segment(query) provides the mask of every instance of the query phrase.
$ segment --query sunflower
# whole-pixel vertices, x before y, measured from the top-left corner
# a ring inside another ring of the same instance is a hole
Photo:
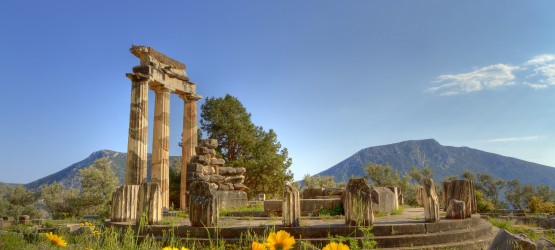
[[[265,248],[264,244],[262,244],[258,242],[253,241],[251,247],[252,250],[265,250]]]
[[[350,249],[349,246],[345,245],[341,243],[330,242],[330,243],[325,246],[322,250],[348,250]]]
[[[292,247],[295,243],[295,240],[288,232],[281,230],[277,232],[278,233],[274,232],[270,233],[265,244],[269,247],[270,250],[288,250],[292,248]]]
[[[61,236],[56,235],[51,232],[47,233],[46,234],[47,238],[51,241],[52,244],[64,247],[68,246],[67,245],[67,244],[63,239]]]
[[[170,246],[162,248],[162,250],[189,250],[188,248],[182,247],[180,248],[182,249],[180,249],[176,247],[171,247]]]

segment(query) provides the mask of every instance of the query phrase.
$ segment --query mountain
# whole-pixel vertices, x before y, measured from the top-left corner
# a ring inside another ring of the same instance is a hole
[[[32,182],[25,185],[26,188],[31,189],[37,189],[44,184],[50,184],[56,181],[67,187],[80,187],[79,178],[81,177],[78,170],[85,168],[93,164],[95,160],[107,157],[111,164],[112,168],[119,180],[119,185],[123,185],[125,178],[126,161],[127,155],[126,153],[117,152],[109,150],[101,150],[93,153],[90,156],[83,160],[73,164],[62,170]],[[150,178],[151,154],[148,154],[148,159],[147,178]],[[173,167],[174,159],[181,159],[181,156],[170,156],[170,167]]]
[[[364,167],[370,162],[385,165],[389,164],[403,174],[410,171],[413,166],[420,168],[427,166],[433,170],[435,182],[440,181],[445,177],[453,175],[459,177],[466,169],[476,173],[482,173],[489,174],[497,178],[508,180],[517,178],[522,183],[529,183],[534,185],[545,184],[555,189],[555,168],[500,155],[465,147],[444,146],[433,139],[425,140],[412,140],[386,145],[366,148],[359,151],[350,157],[330,168],[317,174],[323,176],[334,176],[336,181],[343,182],[353,176],[365,176]]]

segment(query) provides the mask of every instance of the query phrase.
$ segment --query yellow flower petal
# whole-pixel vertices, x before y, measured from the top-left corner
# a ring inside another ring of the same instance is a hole
[[[46,234],[47,238],[49,239],[52,244],[64,247],[68,246],[67,245],[67,244],[63,239],[61,236],[56,235],[51,232],[47,233]]]
[[[325,246],[322,250],[348,250],[350,249],[349,246],[345,245],[341,243],[330,242],[330,243]]]
[[[265,248],[264,244],[258,243],[260,242],[255,242],[253,241],[251,246],[251,250],[265,250]]]
[[[295,239],[287,232],[283,230],[281,230],[276,233],[274,232],[270,233],[266,242],[266,247],[267,245],[270,250],[288,250],[292,248],[292,247],[295,243]]]

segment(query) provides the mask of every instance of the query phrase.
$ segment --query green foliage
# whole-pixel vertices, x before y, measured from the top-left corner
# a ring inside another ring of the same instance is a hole
[[[494,204],[490,201],[484,199],[482,192],[478,190],[475,190],[475,194],[477,206],[477,209],[478,213],[487,213],[493,211],[495,208]]]
[[[402,180],[399,172],[389,165],[385,166],[373,163],[368,163],[364,170],[367,174],[367,178],[371,181],[371,183],[377,186],[398,186]]]
[[[16,218],[23,214],[28,215],[34,218],[39,217],[39,212],[37,208],[35,203],[37,200],[37,194],[31,190],[27,190],[24,186],[20,185],[15,186],[7,187],[3,198],[0,202],[3,208],[1,210],[5,215],[12,216]]]
[[[66,188],[62,185],[56,182],[49,185],[42,185],[39,192],[40,194],[40,198],[44,201],[46,209],[51,213],[53,219],[58,219],[67,218],[76,215],[79,208],[79,190],[72,188]]]
[[[305,188],[333,188],[337,186],[336,184],[333,176],[319,176],[321,175],[313,176],[312,177],[308,174],[306,174],[303,179]]]
[[[112,193],[116,188],[118,183],[118,180],[111,167],[110,162],[107,158],[97,159],[90,167],[79,170],[82,177],[80,181],[82,189],[80,196],[81,214],[97,214],[105,217],[109,216],[110,207],[109,202],[111,201]]]
[[[506,208],[507,204],[501,200],[499,196],[501,191],[506,185],[505,180],[501,179],[496,179],[492,176],[488,174],[478,174],[477,177],[476,188],[483,193],[485,199],[491,201],[496,208]]]
[[[228,94],[222,98],[209,97],[201,107],[201,127],[206,133],[209,138],[217,139],[219,144],[218,153],[227,162],[227,166],[238,167],[245,167],[247,171],[244,184],[249,187],[249,195],[261,193],[265,193],[270,196],[280,194],[283,190],[283,183],[293,180],[293,175],[289,169],[292,162],[288,155],[287,148],[283,148],[277,139],[277,134],[271,129],[267,132],[261,127],[254,125],[251,120],[251,115],[237,98]]]
[[[173,161],[173,167],[170,167],[169,172],[169,197],[170,207],[173,208],[180,205],[180,198],[179,196],[180,194],[181,180],[181,169],[182,165],[181,158],[174,158]]]
[[[334,208],[330,209],[325,209],[321,208],[318,210],[318,214],[321,215],[328,215],[332,216],[337,215],[342,215],[344,212],[343,207],[340,205],[336,205]]]

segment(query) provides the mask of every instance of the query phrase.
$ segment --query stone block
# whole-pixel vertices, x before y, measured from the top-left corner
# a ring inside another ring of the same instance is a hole
[[[249,188],[245,185],[241,183],[237,184],[233,184],[233,189],[236,190],[244,191],[246,192]]]
[[[220,167],[219,170],[219,174],[222,175],[228,176],[232,176],[236,175],[236,169],[233,167]]]
[[[206,147],[197,146],[196,148],[195,146],[195,151],[196,155],[202,155],[207,156],[205,155],[210,155],[210,149]]]
[[[468,180],[451,180],[453,181],[443,182],[443,193],[444,207],[445,211],[446,211],[450,201],[453,199],[463,201],[465,204],[465,218],[470,218],[471,214],[477,212],[475,195],[474,194],[474,186],[472,181]]]
[[[439,222],[440,219],[439,214],[439,206],[438,197],[436,193],[434,184],[432,179],[425,179],[423,182],[422,197],[422,201],[424,208],[424,218],[426,222]]]
[[[391,213],[395,208],[395,204],[397,203],[397,198],[395,195],[389,188],[385,187],[372,187],[372,210],[375,211],[381,212],[387,214]]]
[[[551,241],[544,237],[543,237],[539,239],[536,244],[537,244],[537,249],[544,250],[551,250],[555,249],[555,243]]]
[[[223,167],[225,166],[225,160],[223,159],[213,158],[210,160],[210,164],[213,165]]]
[[[533,250],[537,249],[537,245],[523,234],[517,235],[512,234],[502,229],[498,233],[489,247],[488,250],[495,250],[499,249],[510,250],[516,249],[523,250]]]
[[[202,171],[203,174],[206,175],[211,175],[215,174],[215,170],[214,167],[210,166],[203,166]]]
[[[284,188],[282,206],[282,216],[283,226],[290,227],[296,227],[300,226],[301,211],[300,206],[300,195],[298,190],[290,184],[286,184]]]
[[[394,209],[399,209],[399,205],[401,204],[399,197],[400,193],[400,189],[397,187],[388,187],[394,194],[394,195],[396,198],[396,200],[394,204]]]
[[[30,221],[30,216],[28,215],[20,215],[18,219],[19,223],[24,224],[29,223]]]
[[[305,188],[304,190],[303,188],[302,197],[304,199],[314,199],[318,196],[323,196],[323,193],[324,189],[322,188]]]
[[[245,174],[246,172],[246,168],[242,167],[235,167],[236,174],[241,175]]]
[[[111,219],[112,222],[132,222],[136,220],[137,216],[137,207],[138,197],[139,185],[125,185],[119,187],[113,192],[112,196]]]
[[[203,165],[209,165],[210,161],[211,160],[207,157],[202,155],[193,155],[191,158],[190,162],[193,163],[197,163]]]
[[[218,175],[211,175],[213,176],[208,176],[208,181],[212,183],[219,183],[224,181],[226,177]]]
[[[224,182],[225,183],[240,184],[244,182],[245,177],[243,176],[228,176],[230,177],[225,177]]]
[[[209,176],[207,176],[201,173],[197,172],[188,172],[187,175],[187,182],[190,182],[198,180],[205,181],[209,181]]]
[[[191,183],[189,191],[190,195],[189,202],[189,218],[193,227],[212,227],[216,225],[219,216],[218,195],[210,188],[210,184],[208,182],[200,181],[195,181]]]
[[[344,191],[344,189],[342,188],[324,188],[323,192],[323,196],[339,196],[343,195]]]
[[[159,183],[142,183],[139,187],[138,196],[137,215],[145,219],[145,223],[152,225],[158,224],[162,219],[162,196],[160,187]],[[137,224],[139,224],[141,220],[137,220]]]
[[[203,169],[204,165],[197,163],[188,163],[187,166],[187,172],[199,172],[199,173],[203,171]]]
[[[364,178],[354,178],[349,180],[344,195],[344,202],[343,206],[345,214],[345,224],[349,226],[367,226],[372,225],[374,220],[372,208],[371,190]]]
[[[255,200],[260,201],[265,201],[266,199],[266,197],[264,193],[259,193],[261,194],[258,194],[255,196]]]
[[[447,207],[446,212],[446,219],[463,219],[468,218],[467,216],[465,202],[459,200],[451,199]]]
[[[207,140],[202,140],[201,142],[201,146],[206,147],[212,149],[216,149],[218,146],[218,141],[215,139],[205,139]]]
[[[245,206],[248,204],[248,200],[247,193],[242,191],[236,190],[225,191],[221,190],[218,190],[214,192],[218,198],[219,203],[219,207],[220,209],[224,209],[240,207]]]
[[[95,221],[100,219],[100,216],[92,214],[87,214],[89,215],[84,215],[83,218],[84,220],[89,221]]]
[[[341,206],[342,208],[343,204],[341,198],[333,198],[327,197],[324,199],[301,199],[300,206],[301,204],[301,214],[304,215],[312,214],[313,215],[317,215],[323,210],[328,210],[328,211],[336,209],[337,206]]]

